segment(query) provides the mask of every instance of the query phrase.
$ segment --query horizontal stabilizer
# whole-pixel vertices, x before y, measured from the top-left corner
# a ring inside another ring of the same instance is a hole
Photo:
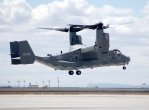
[[[11,59],[11,63],[14,65],[21,64],[21,60],[19,59]]]

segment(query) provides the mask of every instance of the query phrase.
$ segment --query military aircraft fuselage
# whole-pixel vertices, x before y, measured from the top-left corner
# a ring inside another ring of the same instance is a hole
[[[55,56],[49,55],[46,57],[40,57],[36,56],[36,61],[51,67],[55,69],[56,70],[77,70],[87,68],[101,67],[104,66],[125,65],[129,63],[130,59],[130,58],[124,55],[118,50],[112,50],[107,53],[102,53],[99,48],[98,49],[95,45],[90,47],[85,48],[81,48],[73,51],[58,55]]]

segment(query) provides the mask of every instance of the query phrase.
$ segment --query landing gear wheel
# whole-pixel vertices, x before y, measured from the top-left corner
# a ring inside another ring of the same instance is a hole
[[[73,71],[69,71],[69,75],[73,75],[75,73]]]
[[[126,66],[123,66],[123,70],[126,70]]]
[[[78,75],[81,75],[81,71],[76,71],[77,76]]]

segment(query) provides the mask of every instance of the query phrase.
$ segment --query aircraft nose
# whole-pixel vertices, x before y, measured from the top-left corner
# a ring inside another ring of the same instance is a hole
[[[130,57],[126,57],[127,65],[130,61]]]
[[[127,57],[128,63],[130,61],[130,57]]]

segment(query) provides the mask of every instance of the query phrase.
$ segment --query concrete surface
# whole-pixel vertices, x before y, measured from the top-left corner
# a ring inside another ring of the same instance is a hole
[[[0,110],[149,110],[149,95],[110,95],[107,94],[103,95],[0,95]]]

